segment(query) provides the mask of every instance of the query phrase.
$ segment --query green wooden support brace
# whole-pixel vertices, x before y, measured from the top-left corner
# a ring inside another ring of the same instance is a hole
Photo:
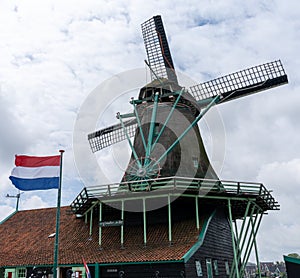
[[[252,218],[249,220],[251,221],[253,237],[253,241],[255,252],[256,260],[258,268],[258,277],[260,278],[261,276],[261,271],[259,259],[258,252],[258,250],[256,242],[256,235],[257,231],[254,231],[254,224]],[[260,220],[259,223],[256,230],[258,230],[259,224],[260,224]],[[247,262],[248,260],[248,258],[246,262],[245,263],[245,267]],[[262,213],[261,212],[260,217],[262,217]],[[258,217],[258,214],[257,215]],[[249,254],[250,256],[250,253]]]
[[[170,246],[172,243],[172,228],[171,213],[171,204],[170,193],[168,196],[168,233]]]
[[[238,251],[239,249],[238,261],[240,260],[242,255],[242,251],[244,247],[245,241],[248,233],[249,227],[249,221],[245,231],[245,225],[251,204],[252,203],[248,200],[246,209],[244,215],[242,225],[239,233],[236,226],[236,233],[237,243],[236,243],[239,248]],[[254,210],[254,206],[251,211],[251,213],[250,217],[252,217]],[[241,243],[242,237],[243,238],[242,245]]]
[[[99,278],[100,277],[99,272],[99,263],[96,263],[95,266],[95,278]]]
[[[122,119],[127,118],[131,118],[135,117],[135,114],[133,113],[128,113],[126,114],[121,114],[119,115]]]
[[[246,241],[250,226],[250,221],[247,221],[248,218],[247,218],[250,207],[250,206],[252,203],[252,202],[248,200],[247,206],[243,219],[243,221],[241,229],[238,236],[238,233],[237,235],[237,239],[236,243],[238,254],[237,259],[238,263],[242,258],[242,253],[246,243],[246,249],[243,253],[247,252],[249,246],[249,242],[250,238],[247,243]],[[236,274],[236,270],[237,269],[233,268],[231,270],[231,277],[235,277],[234,275]],[[255,206],[253,206],[251,210],[249,218],[250,217],[252,219],[255,208]],[[247,222],[246,229],[245,227],[246,221]],[[234,264],[235,266],[235,261]]]
[[[144,245],[148,244],[147,243],[147,238],[146,223],[146,201],[144,197],[143,199],[143,228],[144,232],[143,230],[144,234]]]
[[[182,94],[184,91],[184,89],[182,89],[179,93],[176,100],[173,105],[171,110],[163,125],[163,126],[160,131],[156,138],[156,139],[153,144],[151,150],[153,150],[156,144],[160,138],[165,128],[174,112],[175,109],[180,99]]]
[[[243,260],[242,264],[241,273],[243,273],[245,269],[247,263],[250,256],[253,245],[256,244],[256,236],[262,219],[263,213],[261,212],[259,207],[258,209],[255,217],[254,224],[252,218],[248,221],[251,223],[251,237],[249,240],[249,248],[245,254],[244,260]],[[257,249],[255,250],[256,254],[256,258],[258,262],[259,261]],[[259,277],[261,277],[261,274],[259,269]],[[251,239],[251,243],[250,241]]]
[[[200,229],[199,216],[198,204],[199,200],[197,195],[195,198],[195,205],[196,219],[196,226],[198,230]]]
[[[99,224],[99,245],[101,249],[102,243],[102,228]],[[103,221],[102,220],[102,202],[100,202],[99,205],[99,222]]]
[[[121,205],[121,219],[123,222],[123,224],[121,226],[121,248],[123,248],[124,242],[124,200],[120,201],[122,202]]]
[[[152,146],[153,141],[155,124],[157,110],[158,104],[159,94],[158,92],[156,93],[155,94],[153,108],[152,112],[151,119],[148,136],[147,146],[145,155],[146,159],[145,163],[148,164],[148,161],[147,161],[150,157]]]
[[[244,251],[244,256],[241,263],[242,263],[242,268],[244,268],[245,267],[249,257],[251,252],[253,239],[253,234],[254,236],[253,230],[253,226],[251,225],[251,221],[254,216],[255,218],[255,223],[256,223],[258,218],[258,214],[256,213],[255,215],[255,211],[253,209],[253,212],[250,216],[249,218],[247,227],[251,228],[250,231],[250,235],[247,243],[245,253]],[[255,205],[254,204],[253,208],[254,209],[255,209]],[[249,253],[249,256],[248,255]]]
[[[93,210],[91,210],[90,213],[90,223],[89,236],[92,236],[93,220]]]
[[[182,139],[182,138],[186,136],[186,135],[198,122],[209,110],[212,106],[218,103],[220,99],[220,97],[219,95],[214,98],[213,99],[202,112],[198,115],[187,129],[176,139],[173,143],[155,163],[153,163],[152,167],[153,167],[160,163],[160,161],[164,159],[172,150]]]
[[[240,278],[239,273],[238,265],[237,252],[237,248],[234,235],[233,226],[232,224],[233,220],[232,216],[231,203],[230,199],[228,199],[228,206],[230,225],[232,240],[233,249],[234,257],[234,264],[232,266],[232,270],[235,265],[236,272],[237,274],[236,278]],[[232,277],[233,278],[235,276],[230,275],[230,277]]]

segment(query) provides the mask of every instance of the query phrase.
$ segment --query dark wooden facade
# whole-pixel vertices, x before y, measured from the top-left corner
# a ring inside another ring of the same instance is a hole
[[[284,256],[285,266],[286,264],[286,269],[288,277],[289,278],[299,278],[300,276],[300,258],[295,258],[287,256]]]
[[[201,229],[193,235],[197,237],[194,243],[182,258],[176,261],[150,261],[130,263],[122,262],[99,266],[101,277],[174,277],[188,277],[192,278],[201,277],[211,277],[208,273],[208,265],[211,261],[211,272],[214,277],[230,277],[228,272],[233,260],[233,251],[231,234],[229,222],[225,207],[220,206],[208,205],[206,203],[199,206],[199,213],[201,221]],[[191,199],[182,197],[172,202],[172,226],[174,227],[185,221],[190,220],[195,222],[195,208]],[[165,241],[162,247],[170,253],[180,239],[173,237],[173,242],[170,246],[167,241],[167,228],[168,224],[167,211],[167,206],[153,211],[147,211],[147,226],[149,230],[151,226],[161,225],[160,231],[165,227]],[[140,233],[142,224],[142,213],[125,212],[124,219],[124,228],[126,234],[126,227],[135,227],[136,233]],[[112,214],[115,220],[120,213],[117,209],[113,209],[110,215],[106,215],[105,219],[110,221]],[[153,241],[144,246],[145,250],[152,247]],[[130,246],[125,244],[124,249],[130,251]],[[104,242],[103,249],[109,251],[106,247]],[[141,236],[138,244],[142,244]],[[199,263],[201,268],[199,271]],[[186,231],[187,235],[190,232]]]
[[[212,272],[214,277],[229,277],[227,265],[230,269],[233,258],[233,251],[231,233],[230,228],[229,221],[226,215],[225,211],[220,208],[216,212],[210,222],[203,244],[199,248],[193,255],[185,264],[185,269],[186,277],[197,277],[196,266],[196,261],[198,261],[201,265],[202,272],[204,277],[209,277],[207,271],[207,260],[211,259],[212,267]]]

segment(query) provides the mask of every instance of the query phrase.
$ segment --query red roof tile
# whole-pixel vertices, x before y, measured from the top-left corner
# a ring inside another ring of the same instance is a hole
[[[196,229],[194,220],[187,220],[176,223],[173,223],[172,230],[173,245],[169,247],[168,236],[168,226],[165,224],[148,225],[147,229],[147,247],[143,246],[143,227],[137,226],[124,226],[124,248],[120,249],[120,227],[106,227],[102,228],[102,249],[99,248],[99,229],[97,219],[94,221],[92,238],[89,235],[89,225],[84,223],[84,219],[79,219],[74,215],[68,213],[69,207],[62,207],[61,211],[59,264],[82,264],[82,255],[88,263],[136,262],[141,261],[155,261],[180,260],[183,256],[192,246],[197,240],[199,232]],[[1,248],[0,257],[0,266],[41,265],[49,265],[53,264],[54,243],[55,238],[47,238],[50,234],[55,232],[55,226],[56,208],[48,208],[46,209],[40,209],[20,211],[0,225],[0,244]]]

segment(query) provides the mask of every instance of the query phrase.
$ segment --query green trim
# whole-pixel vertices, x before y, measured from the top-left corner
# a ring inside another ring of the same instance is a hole
[[[179,263],[184,262],[183,259],[179,259],[181,260],[176,260],[156,261],[146,261],[132,262],[104,263],[87,263],[88,266],[94,266],[92,267],[99,266],[97,267],[106,266],[127,265],[133,264],[131,265],[146,264],[154,264],[173,263]],[[14,266],[4,266],[2,267],[6,269],[9,268],[15,268],[15,269],[19,268],[38,267],[51,267],[54,265],[50,264],[52,265],[34,265]],[[61,264],[63,265],[58,265],[58,267],[83,267],[83,264]]]
[[[212,219],[215,215],[216,214],[216,210],[214,210],[210,216],[205,220],[203,226],[199,235],[198,240],[188,251],[182,258],[185,263],[190,259],[203,243],[206,233],[208,229],[208,227]]]
[[[291,262],[289,263],[299,264],[300,266],[300,258],[289,257],[289,256],[284,255],[283,257],[285,262]]]
[[[16,210],[13,212],[0,222],[0,225],[7,221],[8,220],[15,215],[18,211]]]
[[[195,195],[182,193],[184,194],[177,193],[164,193],[166,194],[152,195],[147,196],[143,195],[137,196],[137,195],[133,197],[123,197],[111,199],[101,200],[102,203],[108,203],[120,201],[125,200],[123,201],[132,200],[143,199],[143,198],[147,199],[156,198],[162,198],[166,197],[170,194],[170,196],[174,196],[174,197],[178,196],[187,197],[195,197]],[[255,201],[255,199],[254,198],[242,197],[232,197],[212,196],[207,196],[209,195],[199,196],[198,194],[198,198],[209,199],[219,199],[226,200],[230,199],[230,200]]]

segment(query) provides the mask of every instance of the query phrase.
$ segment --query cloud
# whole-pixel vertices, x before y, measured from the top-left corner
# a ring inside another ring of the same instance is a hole
[[[261,0],[238,2],[234,0],[226,1],[203,1],[191,0],[188,4],[184,1],[155,1],[149,2],[133,1],[93,1],[78,2],[49,0],[41,2],[30,0],[25,2],[19,1],[1,1],[0,6],[0,89],[0,122],[1,142],[0,146],[1,174],[0,205],[3,209],[0,217],[9,214],[14,207],[14,201],[3,198],[7,193],[15,194],[16,190],[8,180],[15,153],[38,155],[56,154],[59,149],[65,149],[64,164],[64,179],[66,184],[63,188],[62,203],[66,206],[76,196],[84,185],[78,175],[74,161],[72,140],[74,123],[81,104],[96,86],[111,76],[129,69],[144,67],[145,53],[140,28],[141,23],[155,14],[162,14],[176,68],[197,82],[201,82],[275,59],[281,59],[289,76],[289,85],[220,105],[218,109],[225,129],[226,156],[220,171],[220,178],[264,182],[267,187],[274,190],[274,194],[281,204],[281,210],[264,217],[260,239],[260,249],[264,259],[282,260],[281,255],[297,244],[299,198],[297,194],[299,162],[299,102],[300,62],[297,58],[300,46],[300,32],[299,1],[282,2],[277,0],[266,3]],[[29,208],[56,205],[56,191],[43,192],[25,192],[21,198],[21,208]],[[107,170],[107,175],[111,175],[114,168],[108,166],[111,153],[104,152],[96,155]],[[113,151],[115,160],[121,159],[125,166],[127,151],[116,145]],[[208,130],[203,128],[204,138],[209,138]],[[279,235],[286,239],[287,244],[281,243]]]
[[[265,258],[272,257],[276,257],[278,250],[282,250],[282,254],[287,254],[292,252],[292,250],[300,250],[300,244],[298,239],[298,235],[300,230],[300,223],[295,218],[294,210],[298,211],[300,200],[300,158],[285,162],[275,162],[268,164],[262,166],[260,170],[257,178],[263,182],[267,187],[273,190],[273,194],[280,205],[280,211],[271,212],[268,216],[264,217],[259,236],[259,246],[268,246],[268,249],[262,248],[263,252],[262,256]]]
[[[24,200],[21,201],[21,209],[26,210],[38,208],[42,208],[49,207],[49,203],[46,202],[42,200],[42,198],[36,195],[33,195],[28,198]]]
[[[13,213],[15,211],[15,207],[7,206],[9,205],[1,205],[0,208],[0,222],[4,220],[5,220],[6,217],[10,217],[8,216]]]

